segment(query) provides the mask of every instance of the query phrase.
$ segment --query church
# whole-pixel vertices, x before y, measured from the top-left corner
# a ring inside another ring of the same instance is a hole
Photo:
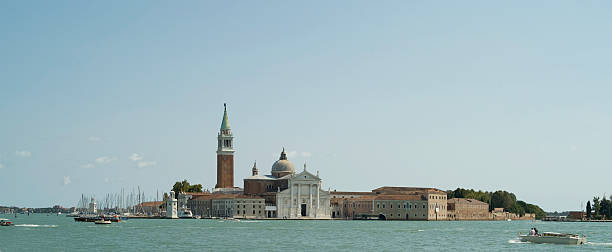
[[[322,181],[317,170],[316,175],[308,172],[305,164],[302,172],[296,173],[293,164],[288,160],[284,148],[279,158],[272,166],[271,175],[260,175],[255,162],[252,168],[252,176],[244,179],[244,190],[233,186],[234,162],[235,150],[233,144],[233,135],[230,128],[226,106],[225,108],[220,131],[218,135],[217,164],[217,183],[213,193],[220,194],[233,194],[240,193],[244,196],[254,199],[263,198],[265,202],[265,212],[261,214],[267,218],[298,219],[331,219],[330,192],[321,189]]]
[[[321,189],[321,180],[318,173],[315,175],[307,171],[305,163],[302,172],[296,173],[293,165],[287,158],[284,148],[278,160],[273,164],[270,175],[259,175],[257,168],[255,163],[252,169],[252,176],[244,179],[244,195],[256,195],[264,198],[266,202],[266,217],[271,218],[296,219],[328,219],[331,217],[330,202],[330,193]]]

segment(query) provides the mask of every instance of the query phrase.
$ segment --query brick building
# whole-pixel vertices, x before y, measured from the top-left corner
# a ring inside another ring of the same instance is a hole
[[[489,220],[489,204],[484,202],[473,199],[459,198],[453,198],[447,200],[447,212],[449,220]]]

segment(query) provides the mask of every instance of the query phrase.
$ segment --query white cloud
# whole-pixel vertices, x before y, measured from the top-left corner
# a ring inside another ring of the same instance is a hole
[[[25,158],[30,157],[32,155],[31,152],[24,150],[20,151],[16,151],[16,156],[22,157]]]
[[[134,161],[139,161],[143,159],[143,156],[137,153],[133,153],[130,157],[131,160]]]
[[[290,151],[287,153],[287,157],[289,158],[293,158],[297,156],[297,151]]]
[[[64,176],[63,179],[63,184],[66,185],[70,184],[71,183],[70,176]]]
[[[95,162],[101,164],[106,164],[117,160],[117,158],[115,157],[108,157],[105,156],[97,158],[96,157]]]
[[[101,140],[101,138],[94,136],[90,136],[89,138],[88,136],[88,141],[95,142],[97,142]]]
[[[307,158],[312,156],[312,153],[308,152],[302,152],[301,155],[302,157]]]
[[[88,163],[86,164],[81,165],[81,168],[88,169],[94,168],[95,167],[94,164]]]
[[[156,162],[154,161],[141,161],[139,162],[138,163],[138,167],[142,168],[144,167],[155,166],[156,164]]]
[[[0,169],[4,168],[4,165],[0,163]]]

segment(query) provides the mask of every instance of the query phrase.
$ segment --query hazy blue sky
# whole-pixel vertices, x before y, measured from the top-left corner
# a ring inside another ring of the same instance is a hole
[[[236,138],[235,184],[241,186],[256,159],[260,172],[268,174],[284,145],[291,160],[299,171],[306,160],[310,171],[320,171],[324,188],[367,191],[383,185],[436,187],[441,189],[468,188],[514,191],[519,199],[538,204],[546,210],[575,210],[595,195],[612,194],[612,17],[612,1],[220,1],[2,1],[0,9],[0,205],[43,207],[56,204],[74,206],[82,193],[100,196],[141,186],[147,196],[154,196],[157,189],[167,191],[176,180],[185,179],[212,188],[216,180],[216,138],[221,122],[224,102],[228,103],[229,119]]]

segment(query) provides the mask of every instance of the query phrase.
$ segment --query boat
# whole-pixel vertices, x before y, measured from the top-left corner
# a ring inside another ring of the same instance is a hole
[[[13,222],[12,222],[8,219],[2,219],[4,218],[0,219],[0,226],[12,226],[14,225]]]
[[[110,220],[101,219],[94,222],[96,224],[110,224],[112,223],[111,220]]]
[[[179,218],[184,219],[190,219],[194,218],[194,217],[191,211],[187,208],[182,208],[180,212],[179,210],[178,216]]]
[[[586,244],[586,236],[583,235],[581,236],[577,234],[560,233],[552,232],[543,232],[542,234],[530,235],[526,235],[520,234],[519,237],[522,242],[541,243],[557,244],[574,245]]]
[[[66,217],[78,217],[80,215],[79,212],[74,212],[67,214]]]

